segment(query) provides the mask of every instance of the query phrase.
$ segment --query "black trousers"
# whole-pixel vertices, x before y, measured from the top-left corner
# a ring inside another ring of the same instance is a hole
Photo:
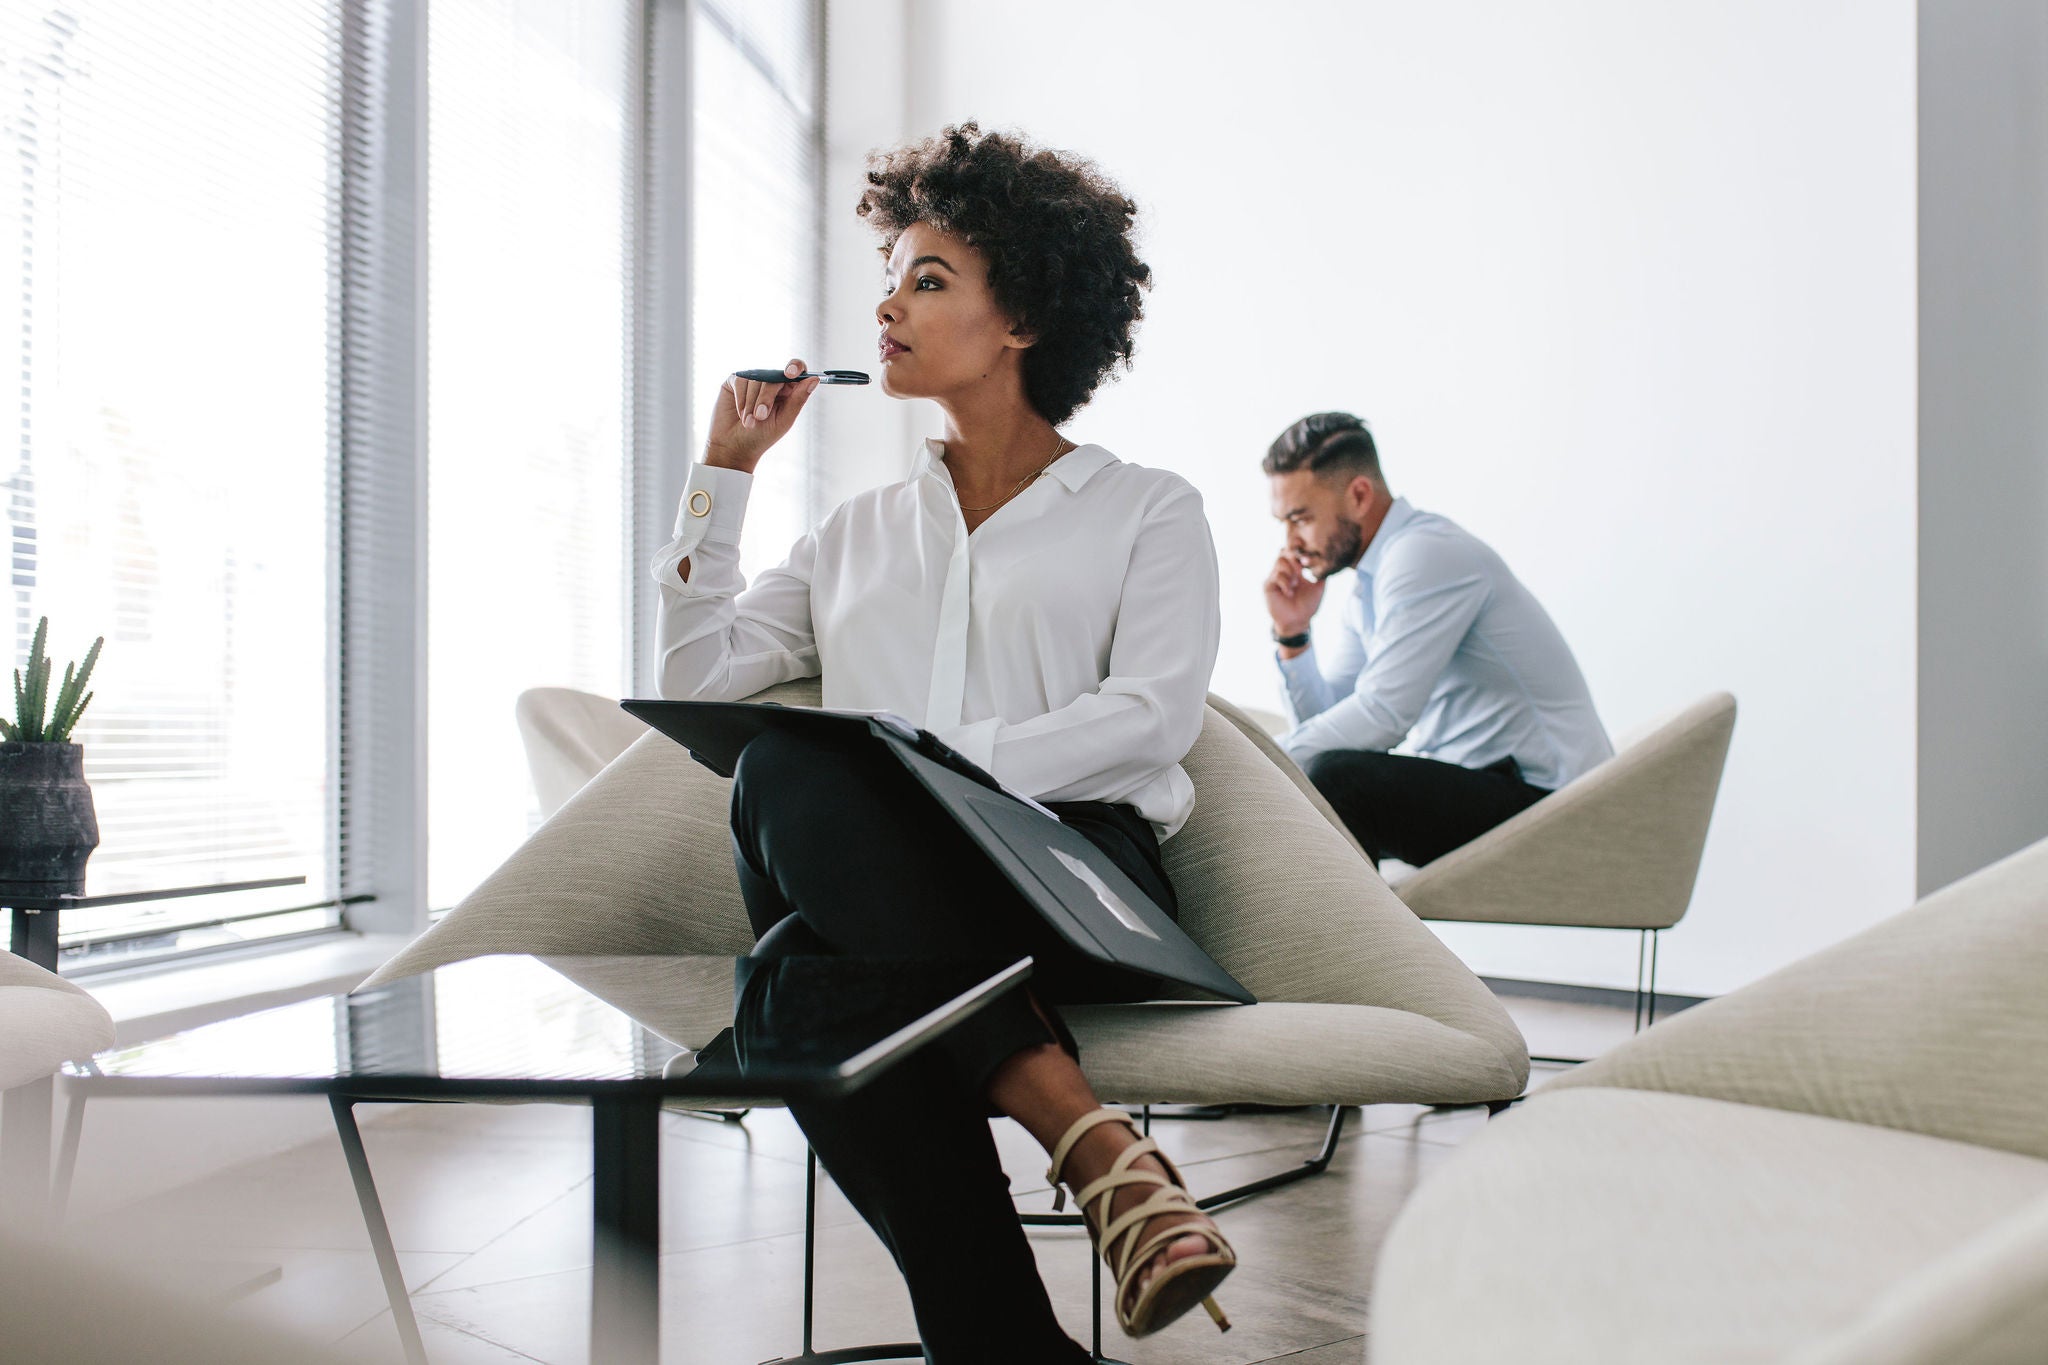
[[[1341,817],[1376,865],[1388,857],[1419,867],[1468,842],[1551,793],[1521,780],[1519,767],[1511,757],[1479,770],[1430,759],[1372,751],[1329,751],[1311,758],[1306,774]]]
[[[1056,1321],[1010,1196],[988,1123],[987,1084],[997,1065],[1023,1048],[1054,1041],[1078,1055],[1055,1005],[1147,999],[1155,983],[1147,977],[1094,963],[1066,946],[878,741],[837,746],[768,733],[746,747],[735,774],[732,820],[736,864],[763,966],[790,955],[843,957],[846,971],[886,978],[921,963],[1003,965],[1028,952],[1036,959],[1030,988],[1044,1015],[1014,991],[848,1097],[790,1105],[819,1159],[891,1253],[905,1277],[928,1360],[936,1365],[1053,1365],[1090,1359]],[[1129,807],[1077,802],[1051,807],[1100,847],[1170,914],[1177,909],[1150,826]],[[742,1052],[787,1021],[830,1017],[834,1001],[781,1001],[771,1010],[745,1008],[735,1023]],[[778,977],[780,991],[805,977]]]

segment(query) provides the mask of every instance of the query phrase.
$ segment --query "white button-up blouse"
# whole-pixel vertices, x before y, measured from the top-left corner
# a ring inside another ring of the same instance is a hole
[[[1134,805],[1164,840],[1184,825],[1193,805],[1193,786],[1180,764],[1199,734],[1220,632],[1217,561],[1198,491],[1174,473],[1124,463],[1098,445],[1079,446],[969,534],[938,440],[921,446],[907,481],[857,494],[796,543],[787,560],[749,585],[738,569],[738,542],[752,476],[699,464],[692,471],[678,514],[676,535],[651,564],[661,595],[657,635],[659,692],[670,699],[733,700],[791,678],[820,675],[827,707],[894,712],[921,724],[1013,789],[1042,801],[1102,801]],[[688,582],[677,571],[686,556],[693,564]]]

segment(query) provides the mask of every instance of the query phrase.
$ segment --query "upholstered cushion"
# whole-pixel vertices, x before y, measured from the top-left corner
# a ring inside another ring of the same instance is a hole
[[[1267,1001],[1250,1007],[1168,1004],[1068,1007],[1063,1011],[1081,1047],[1082,1068],[1098,1092],[1126,1103],[1368,1104],[1395,1101],[1472,1104],[1511,1098],[1526,1081],[1526,1060],[1506,1053],[1492,1030],[1461,1028],[1417,1010],[1337,1003],[1310,1004]]]
[[[1683,916],[1690,902],[1735,720],[1735,700],[1719,692],[1691,705],[1622,747],[1615,757],[1473,841],[1435,860],[1396,884],[1397,894],[1425,919],[1644,929],[1668,929]]]
[[[1372,1297],[1374,1365],[1496,1360],[1561,1365],[1781,1362],[1850,1330],[1944,1256],[1964,1255],[2015,1212],[2048,1196],[2048,1162],[1924,1136],[1688,1096],[1605,1089],[1547,1090],[1490,1124],[1416,1190],[1382,1248]]]
[[[1931,1263],[1873,1303],[1850,1325],[1794,1355],[1788,1365],[2037,1365],[2048,1352],[2048,1196],[2023,1207]]]
[[[2046,839],[1925,899],[1916,907],[1731,994],[1681,1013],[1554,1083],[1561,1088],[1606,1086],[1681,1092],[1904,1129],[2048,1158],[2048,847]]]
[[[1076,1014],[1086,1064],[1129,1076],[1150,1055],[1173,1085],[1237,1085],[1246,1095],[1276,1083],[1259,1072],[1290,1039],[1348,1098],[1510,1098],[1526,1079],[1526,1049],[1510,1018],[1481,983],[1408,912],[1331,824],[1231,721],[1213,709],[1185,763],[1197,793],[1195,813],[1163,852],[1190,935],[1264,1001],[1367,1007],[1325,1032],[1279,1032],[1265,1005],[1205,1012],[1208,1046],[1230,1059],[1231,1074],[1195,1055],[1169,1065],[1163,1044],[1126,1051],[1141,1033],[1182,1016],[1178,1006],[1134,1006]],[[730,859],[729,786],[664,737],[651,734],[637,741],[569,801],[457,908],[369,979],[371,984],[485,953],[532,953],[597,990],[581,957],[645,954],[730,955],[747,952],[752,941]],[[815,705],[816,682],[774,688],[760,699]],[[1190,1089],[1176,1098],[1236,1099],[1236,1092]],[[703,1037],[669,1035],[688,1046]]]
[[[106,1010],[81,988],[11,953],[0,952],[0,1091],[52,1074],[64,1061],[83,1058],[114,1044],[114,1023]]]

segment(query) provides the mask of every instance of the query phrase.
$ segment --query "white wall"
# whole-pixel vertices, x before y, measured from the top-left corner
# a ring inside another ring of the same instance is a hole
[[[2048,11],[2035,0],[1925,0],[1919,22],[1920,236],[1920,481],[1919,881],[1930,890],[2048,833],[2048,535],[2048,269]]]
[[[1906,0],[1772,3],[1295,3],[1248,12],[1239,4],[908,1],[907,132],[973,116],[1094,157],[1145,207],[1143,252],[1157,272],[1135,370],[1069,424],[1069,434],[1184,473],[1204,490],[1225,573],[1225,645],[1216,690],[1255,704],[1273,704],[1258,581],[1278,546],[1256,461],[1277,431],[1309,410],[1348,407],[1373,421],[1395,490],[1460,521],[1498,547],[1563,626],[1617,735],[1715,687],[1736,692],[1743,711],[1692,917],[1667,939],[1661,983],[1669,990],[1720,993],[1905,905],[1915,893],[1914,9]],[[1457,926],[1445,935],[1482,972],[1620,986],[1633,978],[1633,944],[1620,936]],[[870,481],[901,470],[899,418],[870,404],[873,435],[845,431]],[[862,140],[834,137],[831,214],[851,217]],[[837,99],[831,116],[887,124]],[[867,312],[846,336],[872,337]]]

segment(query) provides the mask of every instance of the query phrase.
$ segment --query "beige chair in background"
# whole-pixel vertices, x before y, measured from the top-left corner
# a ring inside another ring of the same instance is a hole
[[[1780,1365],[2038,1365],[2048,1354],[2048,840],[1926,897],[1913,908],[1731,994],[1694,1007],[1551,1083],[1473,1138],[1410,1197],[1379,1255],[1371,1308],[1374,1365],[1510,1360],[1531,1365],[1770,1362]]]
[[[1236,709],[1213,698],[1201,735],[1184,761],[1197,795],[1193,817],[1162,850],[1188,934],[1261,1000],[1253,1006],[1228,1006],[1194,1000],[1069,1008],[1065,1013],[1082,1047],[1082,1066],[1101,1095],[1123,1103],[1330,1105],[1333,1111],[1321,1153],[1296,1168],[1202,1199],[1208,1207],[1322,1170],[1334,1154],[1348,1106],[1387,1102],[1498,1107],[1520,1095],[1529,1071],[1525,1043],[1501,1004],[1393,895],[1352,844],[1297,791],[1288,772],[1247,741]],[[481,954],[533,954],[681,1046],[700,1047],[732,1018],[731,959],[753,944],[730,855],[729,786],[664,736],[647,732],[618,754],[457,907],[364,983],[368,986]],[[562,754],[601,755],[598,742],[537,715],[527,730]],[[819,685],[812,679],[763,692],[759,699],[815,706]],[[716,961],[716,981],[698,969]]]
[[[1679,923],[1689,906],[1736,719],[1736,699],[1719,691],[1625,738],[1614,757],[1464,846],[1391,883],[1395,894],[1424,920],[1590,928],[1638,933],[1635,1021],[1638,1030],[1655,1020],[1657,935]],[[1336,812],[1263,730],[1271,714],[1239,711],[1241,729],[1294,775],[1296,784],[1333,823],[1342,824]]]
[[[1394,883],[1395,894],[1426,920],[1595,928],[1637,932],[1636,1022],[1639,1029],[1655,1021],[1658,934],[1680,922],[1690,904],[1737,714],[1734,696],[1718,691],[1624,739],[1615,756],[1502,824]]]
[[[0,951],[0,1093],[0,1189],[13,1224],[34,1226],[65,1201],[77,1151],[83,1103],[74,1095],[68,1109],[58,1155],[53,1193],[49,1150],[54,1072],[66,1061],[82,1059],[115,1044],[115,1026],[107,1010],[80,987],[10,952]]]

